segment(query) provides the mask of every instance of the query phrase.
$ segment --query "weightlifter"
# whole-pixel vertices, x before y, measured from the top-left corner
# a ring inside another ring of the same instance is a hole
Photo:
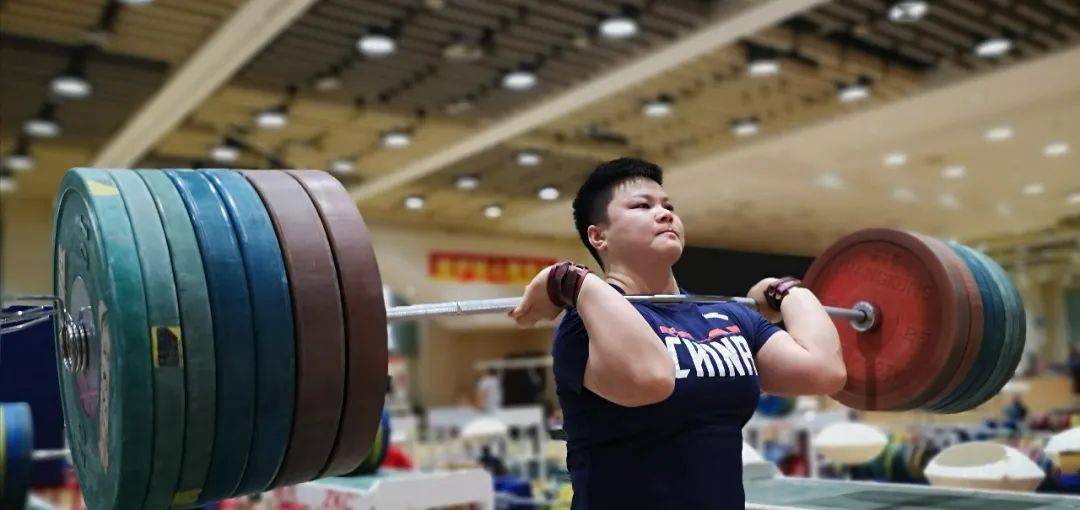
[[[731,509],[744,507],[741,461],[741,429],[754,412],[761,391],[778,395],[833,394],[845,386],[846,374],[836,328],[817,298],[794,279],[765,278],[748,290],[763,315],[736,304],[631,304],[623,295],[682,293],[671,270],[684,248],[684,227],[662,186],[662,169],[639,159],[622,158],[599,165],[580,188],[573,203],[574,223],[582,241],[604,270],[602,277],[567,261],[544,269],[527,286],[521,304],[509,314],[519,325],[527,326],[567,310],[554,336],[553,350],[555,379],[568,439],[568,463],[574,491],[573,509]],[[787,332],[774,324],[783,319]]]

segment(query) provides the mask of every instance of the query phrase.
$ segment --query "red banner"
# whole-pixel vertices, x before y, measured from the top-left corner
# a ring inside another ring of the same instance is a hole
[[[507,284],[527,284],[542,269],[557,262],[555,258],[488,255],[454,252],[430,252],[428,263],[428,275],[431,279],[447,281]]]

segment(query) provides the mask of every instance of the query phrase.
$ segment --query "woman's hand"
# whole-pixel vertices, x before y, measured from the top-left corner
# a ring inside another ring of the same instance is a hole
[[[522,301],[515,309],[509,312],[508,316],[514,320],[520,327],[529,327],[541,320],[554,320],[564,309],[552,302],[548,295],[546,286],[548,275],[554,266],[550,266],[540,271],[525,288]]]
[[[769,277],[761,280],[749,290],[747,296],[753,299],[756,303],[757,309],[759,313],[771,322],[776,323],[780,322],[783,318],[781,312],[771,307],[766,300],[765,295],[765,290],[772,284],[778,280],[778,278]]]

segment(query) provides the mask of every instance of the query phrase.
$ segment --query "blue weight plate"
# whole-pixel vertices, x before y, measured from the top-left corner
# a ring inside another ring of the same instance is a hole
[[[216,392],[213,325],[202,259],[187,208],[172,182],[164,172],[153,170],[138,173],[147,186],[154,201],[168,244],[177,294],[184,342],[182,351],[185,376],[185,399],[184,436],[181,469],[173,504],[184,505],[193,503],[199,498],[209,465],[214,440]]]
[[[86,343],[59,341],[57,352],[61,395],[68,439],[81,491],[89,509],[112,508],[135,509],[142,507],[152,468],[154,404],[153,399],[152,354],[142,273],[131,222],[118,188],[108,171],[82,168],[68,171],[62,179],[56,202],[53,254],[54,292],[63,302],[71,323],[86,329]],[[58,339],[63,340],[59,321],[55,321]]]
[[[227,209],[219,194],[207,178],[198,172],[166,170],[187,207],[199,245],[206,277],[214,330],[216,361],[216,410],[215,439],[206,481],[198,501],[216,501],[235,494],[248,462],[254,425],[256,384],[255,345],[250,293],[242,256]]]
[[[119,169],[110,171],[124,201],[131,221],[142,270],[144,288],[147,301],[148,333],[151,343],[155,409],[153,422],[154,442],[152,469],[144,507],[149,508],[163,508],[169,506],[173,500],[179,476],[184,442],[185,386],[183,361],[184,335],[181,327],[178,301],[171,258],[162,223],[153,200],[143,180],[132,170]]]
[[[237,493],[248,494],[266,490],[276,475],[286,451],[292,426],[295,394],[295,342],[291,299],[285,266],[278,239],[269,215],[259,196],[248,181],[236,172],[225,170],[203,171],[223,198],[239,241],[249,286],[255,330],[256,369],[257,382],[255,427],[253,432],[251,454]]]
[[[25,504],[31,478],[33,441],[33,427],[30,408],[27,403],[0,403],[0,491],[0,509],[21,509]]]
[[[1004,327],[1005,331],[1002,352],[998,362],[984,384],[969,403],[973,407],[980,405],[996,395],[1014,374],[1023,353],[1026,327],[1026,319],[1021,297],[1005,270],[991,258],[977,251],[972,251],[988,270],[999,290],[1003,305]]]
[[[1000,289],[989,269],[975,251],[968,247],[957,243],[949,243],[951,247],[970,269],[978,285],[983,304],[983,337],[976,360],[964,380],[932,410],[940,412],[954,413],[973,408],[976,404],[973,399],[982,385],[986,383],[995,367],[999,364],[1003,350],[1006,332],[1004,306]]]

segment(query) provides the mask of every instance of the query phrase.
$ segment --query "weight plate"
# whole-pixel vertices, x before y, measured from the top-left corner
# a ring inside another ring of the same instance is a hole
[[[154,444],[151,475],[144,506],[150,508],[163,508],[170,505],[177,487],[182,455],[184,436],[184,376],[183,359],[184,337],[180,322],[178,303],[171,259],[162,224],[153,201],[143,180],[133,170],[119,169],[110,171],[123,199],[131,221],[142,270],[143,283],[147,302],[148,334],[151,344],[151,361],[153,369],[155,413],[153,422]]]
[[[338,276],[328,238],[317,211],[301,185],[287,173],[280,171],[243,171],[243,175],[252,183],[269,212],[283,252],[293,301],[294,320],[296,327],[297,395],[290,441],[281,467],[272,486],[290,485],[315,478],[325,467],[332,451],[340,423],[345,383],[345,330]]]
[[[32,471],[33,431],[31,411],[27,403],[0,403],[0,491],[0,509],[21,509],[25,505]]]
[[[63,177],[56,203],[54,238],[54,294],[62,299],[72,325],[78,325],[88,332],[85,343],[63,341],[59,321],[55,321],[61,397],[69,443],[80,487],[88,508],[142,508],[152,466],[154,406],[153,397],[152,354],[142,273],[130,219],[115,182],[107,171],[81,168],[68,171]],[[65,362],[82,365],[77,373],[65,368]]]
[[[972,407],[980,405],[996,395],[1014,374],[1022,356],[1026,337],[1026,317],[1021,296],[1003,268],[988,256],[976,251],[976,255],[989,270],[989,272],[997,286],[1003,302],[1005,330],[1001,357],[984,384],[970,401],[966,403]]]
[[[952,413],[959,412],[973,408],[973,399],[982,385],[986,383],[995,367],[1001,362],[1006,333],[1005,322],[1006,318],[1000,289],[987,267],[975,251],[968,247],[957,243],[950,243],[950,247],[960,256],[972,272],[978,284],[983,307],[983,318],[982,339],[976,361],[962,383],[957,387],[937,405],[932,408],[936,411]]]
[[[814,260],[804,279],[822,302],[833,306],[850,307],[860,301],[873,302],[880,310],[877,326],[868,332],[858,332],[843,319],[835,318],[848,375],[845,388],[833,396],[840,402],[854,408],[870,410],[897,410],[914,408],[924,401],[928,393],[939,388],[940,374],[955,366],[961,354],[958,338],[967,334],[966,323],[969,312],[962,282],[953,279],[945,264],[929,246],[916,236],[906,232],[884,229],[868,229],[853,233],[835,242]]]
[[[256,367],[256,415],[252,438],[251,454],[237,493],[246,494],[265,491],[269,486],[282,463],[292,425],[295,394],[295,345],[291,297],[283,259],[275,230],[262,201],[249,182],[238,173],[227,170],[209,170],[202,172],[213,184],[225,203],[240,246],[249,287],[255,333]]]
[[[378,266],[366,227],[353,199],[336,179],[325,172],[308,170],[289,172],[307,192],[319,214],[329,239],[338,273],[347,336],[346,379],[344,403],[339,432],[328,464],[320,477],[347,473],[355,469],[369,452],[377,430],[386,394],[388,361],[386,308]]]
[[[153,200],[167,240],[178,301],[181,327],[183,334],[183,366],[185,377],[185,402],[184,435],[181,468],[173,504],[184,505],[194,503],[200,496],[210,462],[214,441],[216,394],[215,356],[212,318],[202,258],[188,211],[171,180],[162,171],[141,171],[137,173],[145,183]]]
[[[235,494],[248,460],[254,423],[256,382],[254,338],[251,305],[242,256],[228,213],[220,196],[206,177],[195,171],[165,170],[166,174],[172,181],[188,209],[200,250],[206,278],[215,340],[216,409],[215,440],[207,475],[199,500],[203,502],[220,500]]]
[[[961,358],[957,364],[944,373],[946,384],[934,394],[923,406],[928,408],[932,408],[959,385],[970,371],[978,355],[983,333],[983,308],[981,296],[978,285],[971,270],[959,256],[950,247],[940,240],[925,236],[921,236],[926,243],[932,246],[946,262],[956,278],[960,279],[965,290],[964,297],[968,305],[968,314],[966,335],[960,338],[960,343],[963,347]]]

